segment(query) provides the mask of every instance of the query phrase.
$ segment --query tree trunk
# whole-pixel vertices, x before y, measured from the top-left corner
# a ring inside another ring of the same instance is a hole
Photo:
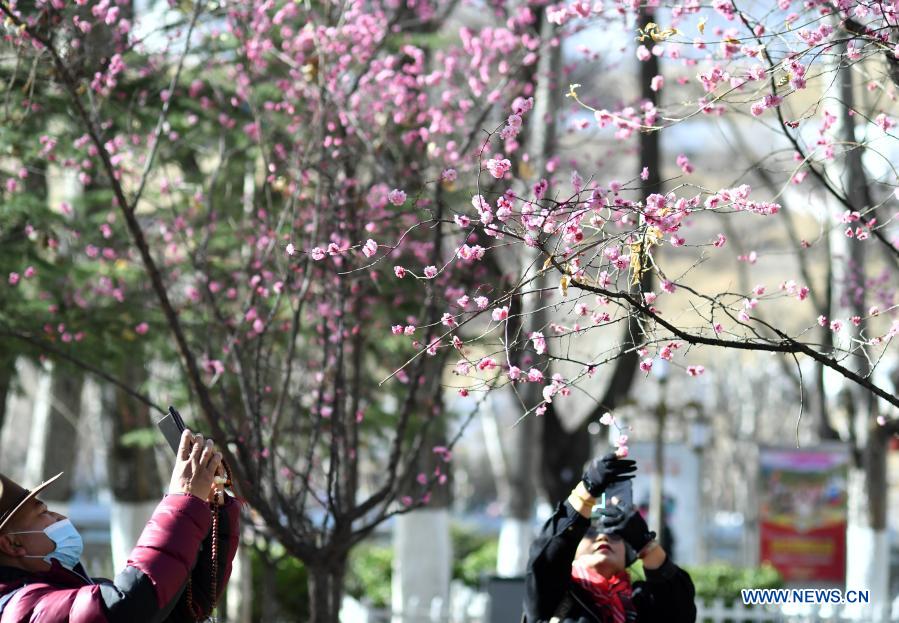
[[[441,360],[429,360],[426,364],[424,376],[427,382],[419,405],[424,418],[433,418],[422,446],[422,451],[415,458],[414,467],[401,484],[401,495],[407,495],[416,503],[422,496],[424,488],[417,480],[418,473],[430,478],[439,470],[447,477],[446,483],[433,486],[427,506],[396,517],[393,533],[394,551],[391,598],[393,611],[407,613],[410,609],[415,611],[402,617],[402,623],[424,623],[429,617],[421,615],[422,611],[430,612],[431,605],[436,603],[443,607],[448,604],[452,569],[452,548],[450,531],[451,477],[450,466],[431,450],[434,446],[446,446],[447,440],[441,416],[444,412],[440,371]]]
[[[4,356],[0,358],[0,431],[2,431],[5,419],[7,398],[12,381],[15,375],[15,358]]]
[[[153,426],[149,408],[117,387],[106,384],[101,389],[101,408],[111,430],[108,446],[108,465],[109,481],[113,499],[110,516],[111,543],[114,569],[119,570],[123,568],[130,552],[150,517],[161,496],[163,488],[155,462],[154,448],[124,443],[124,436],[129,433]],[[141,387],[147,379],[147,373],[142,361],[130,361],[121,370],[122,381],[130,387]]]
[[[850,439],[854,440],[849,482],[847,549],[854,554],[847,557],[847,590],[861,585],[870,591],[870,603],[855,614],[873,622],[887,621],[889,602],[889,557],[882,554],[888,549],[886,530],[886,481],[885,440],[873,422],[876,415],[876,398],[852,383],[845,390],[848,394]],[[841,64],[846,48],[845,43],[836,47],[836,86],[840,101],[835,132],[845,150],[842,170],[834,169],[832,176],[842,181],[842,190],[853,210],[864,212],[871,205],[866,174],[862,160],[862,148],[858,147],[855,130],[855,118],[850,112],[856,108],[852,69]],[[832,230],[834,245],[834,284],[842,295],[835,301],[834,310],[842,306],[851,315],[866,316],[864,245],[853,239],[848,239],[835,226]],[[861,329],[846,322],[849,336],[841,340],[840,347],[856,349],[848,364],[860,375],[867,376],[870,372],[868,360],[857,347]],[[838,212],[844,210],[843,206],[835,206]]]
[[[310,603],[310,614],[309,623],[339,623],[339,614],[343,591],[344,579],[347,566],[347,553],[334,553],[329,556],[325,552],[324,556],[326,563],[307,564],[308,574],[308,583]]]
[[[26,465],[26,480],[31,484],[37,484],[63,471],[63,476],[42,494],[42,498],[56,502],[57,509],[69,501],[74,490],[74,470],[79,440],[79,423],[81,408],[81,393],[83,385],[83,374],[56,363],[50,373],[41,373],[34,409],[29,449]]]

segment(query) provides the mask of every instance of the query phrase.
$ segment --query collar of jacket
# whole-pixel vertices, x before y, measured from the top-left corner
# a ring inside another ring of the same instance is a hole
[[[76,565],[74,570],[70,570],[62,566],[56,559],[50,561],[51,566],[49,570],[41,572],[33,572],[14,567],[0,566],[0,595],[24,584],[37,583],[44,583],[57,586],[78,587],[91,584],[86,578],[88,577],[80,562]]]

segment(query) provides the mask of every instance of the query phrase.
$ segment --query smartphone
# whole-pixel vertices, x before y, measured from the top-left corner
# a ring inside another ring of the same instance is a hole
[[[183,420],[179,413],[173,406],[169,406],[169,413],[156,424],[176,455],[180,444],[180,439],[185,427]]]
[[[605,492],[605,502],[608,504],[613,504],[613,497],[618,499],[617,505],[629,504],[633,505],[633,492],[632,479],[630,479],[622,482],[614,483],[607,488]]]

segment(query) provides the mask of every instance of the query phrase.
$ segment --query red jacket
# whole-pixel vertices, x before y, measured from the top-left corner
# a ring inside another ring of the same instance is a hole
[[[128,559],[127,566],[114,580],[90,579],[80,562],[72,572],[53,559],[50,571],[35,573],[12,567],[0,567],[0,600],[12,593],[0,614],[0,623],[146,623],[191,621],[186,602],[185,588],[190,575],[194,604],[208,611],[211,589],[211,533],[212,515],[206,502],[192,495],[166,495],[157,507]],[[239,532],[239,503],[229,496],[219,515],[219,550],[218,595],[223,591],[231,572],[231,564],[237,549]]]

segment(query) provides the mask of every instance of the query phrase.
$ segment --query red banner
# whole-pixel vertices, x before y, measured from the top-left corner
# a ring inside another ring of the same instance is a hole
[[[848,455],[843,447],[804,450],[765,448],[760,451],[760,560],[769,562],[775,566],[787,581],[844,583],[845,577],[846,547],[846,474]]]

